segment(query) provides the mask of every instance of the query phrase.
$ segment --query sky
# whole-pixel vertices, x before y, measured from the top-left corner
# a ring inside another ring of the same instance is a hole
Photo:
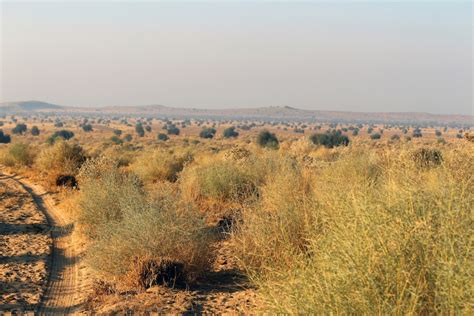
[[[120,1],[83,1],[29,2],[0,0],[0,102],[28,100],[38,100],[69,106],[102,106],[159,104],[176,107],[219,108],[277,106],[290,106],[304,109],[379,112],[427,112],[439,114],[473,114],[473,9],[470,1],[298,1],[172,1]]]

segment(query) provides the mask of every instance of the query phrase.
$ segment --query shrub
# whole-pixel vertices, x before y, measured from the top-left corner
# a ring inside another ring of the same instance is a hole
[[[435,136],[437,137],[441,137],[442,136],[442,132],[438,130],[435,131]]]
[[[443,160],[442,153],[437,149],[424,148],[420,148],[413,152],[413,159],[417,165],[417,166],[422,167],[427,167],[436,166],[441,164]]]
[[[157,138],[159,139],[157,140],[167,141],[169,138],[166,134],[162,133],[158,133]]]
[[[39,136],[40,132],[39,128],[37,126],[33,126],[31,129],[31,134],[34,136]]]
[[[27,131],[27,127],[26,124],[21,123],[19,124],[18,124],[13,128],[11,132],[14,134],[20,134],[20,135],[25,133]]]
[[[217,131],[213,128],[205,128],[200,132],[199,136],[202,138],[212,139],[214,136],[216,132]]]
[[[145,153],[141,156],[132,164],[131,169],[144,181],[150,182],[163,181],[169,181],[173,182],[177,180],[179,172],[182,171],[186,163],[190,162],[193,158],[190,153],[175,154],[159,150]]]
[[[135,130],[138,136],[140,137],[144,137],[145,133],[145,131],[141,123],[137,123],[135,127]]]
[[[385,151],[379,154],[359,152],[350,153],[312,175],[287,168],[275,173],[275,179],[269,180],[261,190],[262,202],[243,212],[241,223],[235,232],[232,242],[237,258],[263,298],[268,312],[290,314],[444,314],[469,312],[472,293],[470,285],[473,268],[470,264],[472,224],[471,216],[472,194],[466,192],[472,185],[473,161],[458,152],[448,157],[462,163],[452,161],[452,169],[440,168],[420,171],[396,151]]]
[[[68,140],[74,137],[74,133],[72,131],[66,130],[59,130],[61,131],[57,131],[48,139],[48,143],[53,144],[58,139]]]
[[[417,128],[413,131],[412,136],[412,137],[417,138],[418,138],[422,137],[422,133],[420,129],[418,128]]]
[[[396,141],[400,140],[400,136],[397,134],[395,134],[391,136],[391,139],[392,141]]]
[[[180,129],[174,125],[169,125],[165,128],[167,131],[168,135],[179,135],[180,133]]]
[[[381,138],[381,134],[377,133],[373,133],[375,134],[371,134],[370,138],[374,140],[377,140]]]
[[[131,134],[126,134],[123,139],[125,142],[128,142],[132,141],[133,138]]]
[[[239,136],[239,134],[235,129],[235,127],[231,126],[233,127],[229,127],[224,130],[223,135],[224,138],[234,138]]]
[[[12,158],[16,165],[20,165],[27,166],[31,165],[33,161],[33,154],[28,144],[20,143],[16,143],[11,146],[8,152],[11,158]]]
[[[270,132],[266,130],[263,130],[258,134],[257,139],[257,144],[261,147],[276,149],[279,147],[279,142],[275,134]]]
[[[119,145],[123,143],[123,141],[116,135],[113,136],[109,139],[115,144]]]
[[[83,131],[88,132],[94,131],[93,130],[93,128],[91,124],[83,124],[82,127]]]
[[[81,222],[85,230],[92,233],[91,245],[86,255],[89,264],[105,278],[112,277],[124,286],[141,289],[160,283],[160,280],[171,281],[166,275],[166,266],[179,267],[179,279],[187,283],[192,281],[210,266],[213,259],[210,246],[213,237],[205,227],[205,222],[198,212],[180,202],[179,197],[164,187],[157,196],[147,196],[135,178],[122,173],[112,164],[94,160],[87,163],[81,170]],[[153,278],[152,273],[158,274]]]
[[[255,194],[257,192],[256,179],[254,175],[247,171],[244,167],[237,165],[232,161],[216,161],[212,160],[200,165],[195,165],[184,170],[181,176],[180,183],[183,194],[188,200],[195,201],[202,201],[241,202]]]
[[[113,133],[117,136],[121,136],[122,132],[120,129],[114,129]]]
[[[55,122],[54,126],[58,128],[60,128],[64,126],[64,124],[62,122],[58,121],[56,122]]]
[[[1,130],[0,131],[0,143],[10,143],[11,139],[10,135],[6,134]]]
[[[82,147],[76,144],[71,144],[65,141],[61,140],[54,143],[54,144],[42,150],[39,154],[36,160],[36,166],[41,172],[53,175],[53,176],[62,175],[73,175],[77,173],[79,168],[86,159],[86,157]]]
[[[344,135],[337,131],[332,131],[334,132],[326,133],[317,133],[313,134],[310,138],[311,142],[316,145],[322,145],[326,147],[327,148],[331,148],[339,146],[347,146],[350,142],[348,137]]]

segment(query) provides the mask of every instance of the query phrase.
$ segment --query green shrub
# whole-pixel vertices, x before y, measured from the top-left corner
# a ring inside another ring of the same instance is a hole
[[[200,133],[199,135],[201,138],[212,139],[214,136],[216,132],[217,131],[213,128],[204,128]]]
[[[225,129],[223,133],[224,138],[234,138],[239,136],[239,134],[236,130],[235,132],[235,127],[232,126]]]
[[[313,134],[310,138],[311,142],[316,145],[322,145],[326,147],[327,148],[331,148],[339,146],[347,146],[350,142],[348,137],[344,135],[340,134],[342,133],[338,131],[333,131],[329,133],[317,133]]]
[[[159,133],[157,136],[158,141],[159,140],[166,141],[170,138],[165,134],[163,133]]]
[[[135,127],[135,130],[138,136],[140,137],[144,137],[145,133],[145,131],[142,124],[141,123],[137,123]]]
[[[31,129],[31,134],[34,136],[39,136],[40,132],[39,128],[37,126],[33,126]]]
[[[279,142],[275,134],[270,132],[266,130],[263,130],[258,134],[257,139],[257,144],[261,147],[269,148],[274,149],[278,149],[279,145]]]
[[[61,131],[57,131],[48,139],[48,143],[52,144],[58,140],[59,139],[68,140],[74,137],[74,133],[72,131],[66,130],[59,130]]]
[[[0,131],[0,143],[10,143],[11,139],[10,135],[6,134],[1,130]]]
[[[371,139],[376,140],[380,139],[381,138],[381,134],[377,133],[373,133],[375,134],[371,134],[370,137]]]
[[[27,127],[26,124],[21,123],[19,124],[18,124],[13,128],[11,132],[14,134],[20,134],[20,135],[25,133],[27,131]]]

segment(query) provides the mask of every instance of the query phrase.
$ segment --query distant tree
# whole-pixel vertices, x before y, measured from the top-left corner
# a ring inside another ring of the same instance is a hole
[[[152,127],[150,125],[146,125],[145,128],[145,129],[147,132],[151,132],[152,131]]]
[[[116,136],[120,136],[122,133],[123,132],[119,129],[115,129],[113,132]]]
[[[142,124],[141,123],[137,123],[135,127],[135,130],[137,134],[139,137],[143,137],[145,135],[145,131]]]
[[[123,139],[124,141],[128,142],[132,141],[133,138],[131,134],[126,134]]]
[[[458,139],[462,139],[463,137],[464,136],[460,133],[457,133],[456,136]]]
[[[166,134],[162,133],[158,133],[157,138],[159,139],[157,140],[167,141],[169,138]]]
[[[123,142],[117,135],[113,135],[110,139],[112,142],[118,145],[122,144]]]
[[[437,130],[436,129],[435,134],[437,137],[441,137],[442,135],[441,131]]]
[[[421,129],[417,128],[413,131],[412,136],[413,137],[418,138],[422,137],[422,134]]]
[[[310,139],[313,144],[318,145],[322,145],[326,147],[327,148],[331,148],[339,146],[346,146],[348,145],[350,141],[348,137],[344,135],[342,135],[341,131],[330,131],[332,132],[324,133],[316,133],[310,136]]]
[[[179,135],[180,133],[180,129],[177,127],[173,125],[171,126],[166,129],[169,136],[170,135]]]
[[[27,127],[26,124],[21,123],[17,124],[12,130],[12,133],[15,134],[23,134],[27,131]]]
[[[33,126],[31,129],[31,134],[34,136],[38,136],[40,133],[40,131],[38,127],[37,126]]]
[[[354,136],[357,136],[359,133],[359,129],[358,128],[354,128],[352,132],[353,137]]]
[[[11,138],[10,135],[6,134],[1,130],[0,131],[0,143],[9,143],[11,142]]]
[[[93,128],[91,124],[84,124],[83,123],[82,128],[85,132],[90,132],[94,129]]]
[[[59,130],[61,131],[56,131],[48,140],[48,142],[52,144],[53,143],[59,138],[61,138],[65,140],[68,140],[74,137],[74,133],[72,131],[66,130]]]
[[[236,131],[234,126],[232,126],[227,128],[226,128],[223,133],[224,138],[234,138],[239,136],[239,133]]]
[[[64,124],[62,122],[58,121],[56,121],[54,125],[55,127],[60,128],[64,126]]]
[[[374,140],[377,140],[381,138],[381,134],[377,133],[373,133],[375,134],[371,134],[370,138]]]
[[[259,146],[274,149],[278,149],[279,146],[279,142],[275,134],[271,133],[267,130],[263,130],[258,134],[257,139],[257,143]]]
[[[214,136],[216,132],[216,129],[212,128],[204,128],[200,133],[199,135],[201,138],[212,139]]]
[[[371,127],[370,126],[367,130],[367,133],[370,134],[373,132],[373,128]]]

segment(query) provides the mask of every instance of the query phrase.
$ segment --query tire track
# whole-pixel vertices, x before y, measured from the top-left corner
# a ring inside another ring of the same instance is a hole
[[[31,195],[39,210],[44,213],[51,227],[51,235],[53,242],[49,265],[49,276],[46,288],[36,314],[43,315],[65,315],[79,312],[83,301],[81,297],[81,283],[79,279],[79,254],[72,234],[73,226],[69,225],[66,219],[54,204],[52,197],[43,188],[17,176],[7,175],[12,179],[16,181]]]

